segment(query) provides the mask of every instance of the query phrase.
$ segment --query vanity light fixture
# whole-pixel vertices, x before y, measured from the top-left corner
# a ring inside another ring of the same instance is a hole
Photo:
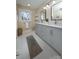
[[[45,8],[44,6],[43,9],[47,9],[49,6],[49,4],[47,4]]]
[[[46,9],[46,7],[43,7],[43,9]]]

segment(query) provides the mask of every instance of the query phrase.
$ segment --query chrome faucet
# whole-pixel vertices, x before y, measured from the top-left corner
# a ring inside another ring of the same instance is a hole
[[[53,19],[55,20],[55,24],[57,24],[57,19]]]

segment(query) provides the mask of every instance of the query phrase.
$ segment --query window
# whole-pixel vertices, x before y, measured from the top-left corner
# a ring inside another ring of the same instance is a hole
[[[21,10],[19,13],[20,19],[21,19],[25,21],[30,21],[31,19],[31,11],[28,10],[24,11],[26,10]]]

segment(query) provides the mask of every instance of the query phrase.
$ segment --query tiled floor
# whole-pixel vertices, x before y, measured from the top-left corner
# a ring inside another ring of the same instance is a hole
[[[31,32],[27,35],[25,35],[25,34],[17,38],[16,42],[16,46],[17,54],[18,54],[20,55],[15,58],[18,59],[30,59],[30,57],[27,43],[26,37],[30,35],[34,35],[33,36],[36,40],[40,46],[43,50],[39,55],[34,58],[35,59],[60,59],[60,55],[59,57],[58,54],[53,50],[43,41],[34,33],[36,32]]]

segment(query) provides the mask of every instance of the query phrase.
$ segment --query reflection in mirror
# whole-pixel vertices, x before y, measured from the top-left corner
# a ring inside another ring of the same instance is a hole
[[[46,9],[45,9],[43,10],[42,10],[40,14],[41,22],[45,21],[46,19]]]
[[[52,5],[52,9],[51,7],[52,11],[52,17],[51,15],[52,20],[56,20],[54,19],[58,20],[62,20],[62,2],[61,1],[59,2],[55,3],[57,4]]]
[[[46,14],[45,10],[42,10],[40,14],[41,22],[45,21],[46,17],[45,14]]]

